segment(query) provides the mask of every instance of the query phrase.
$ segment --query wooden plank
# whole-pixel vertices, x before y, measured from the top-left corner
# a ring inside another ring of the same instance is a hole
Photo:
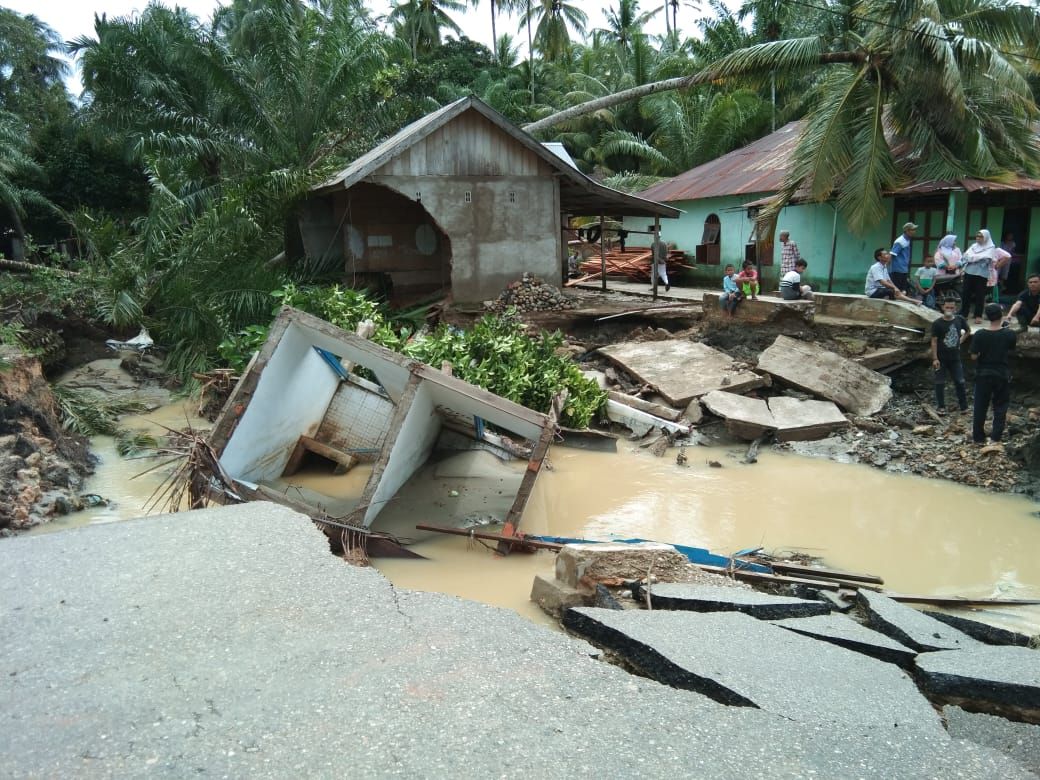
[[[557,551],[561,549],[563,545],[555,543],[529,539],[522,537],[478,531],[471,529],[454,528],[422,524],[416,524],[416,530],[427,531],[497,542],[503,544],[520,548],[543,549]]]
[[[862,574],[837,570],[824,569],[802,566],[759,558],[748,558],[754,562],[771,567],[774,571],[801,576],[807,574],[813,577],[823,577],[821,578],[865,582],[881,585],[885,583],[880,576],[871,574]]]
[[[566,401],[566,389],[555,397],[545,421],[542,431],[534,447],[515,499],[507,514],[504,529],[505,534],[511,536],[516,533],[537,477],[555,433],[558,418]],[[499,543],[498,552],[502,554],[508,554],[510,548],[504,543]]]

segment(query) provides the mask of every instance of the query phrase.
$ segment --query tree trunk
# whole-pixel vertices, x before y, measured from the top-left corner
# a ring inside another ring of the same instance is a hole
[[[13,229],[18,239],[24,247],[26,241],[26,235],[23,223],[18,212],[18,207],[14,204],[7,204],[7,208]]]
[[[491,12],[492,45],[491,49],[495,59],[498,64],[501,64],[498,55],[499,53],[497,47],[496,14],[496,0],[491,0],[490,4]]]
[[[527,6],[526,25],[529,48],[528,52],[529,58],[531,105],[535,104],[535,81],[534,68],[533,43],[531,25],[531,15],[532,11],[531,4],[531,0],[527,0]]]
[[[660,92],[687,88],[724,79],[737,79],[740,74],[720,74],[718,70],[709,69],[687,76],[677,77],[638,86],[580,104],[557,112],[547,117],[522,126],[526,132],[533,133],[549,128],[566,121],[629,101]],[[822,65],[838,63],[861,64],[867,61],[866,53],[854,51],[823,53],[819,55],[818,63]]]

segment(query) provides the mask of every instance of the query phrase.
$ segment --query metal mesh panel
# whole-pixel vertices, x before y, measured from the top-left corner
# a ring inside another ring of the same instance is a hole
[[[337,449],[356,455],[360,461],[373,461],[384,444],[394,410],[392,401],[356,385],[344,382],[339,388],[333,398],[315,438],[319,441]]]

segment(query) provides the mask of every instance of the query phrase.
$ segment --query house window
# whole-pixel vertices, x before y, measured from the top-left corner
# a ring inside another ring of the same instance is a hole
[[[367,238],[367,246],[372,248],[383,247],[391,247],[393,244],[391,235],[378,235],[370,234]]]
[[[468,190],[464,192],[464,202],[467,203],[471,203],[472,201],[472,192]]]
[[[516,195],[515,191],[510,191],[508,194],[508,199],[510,203],[516,203]]]
[[[720,237],[721,233],[721,224],[718,216],[714,213],[708,215],[705,221],[701,241],[696,248],[696,260],[697,264],[714,265],[719,265],[721,257]]]

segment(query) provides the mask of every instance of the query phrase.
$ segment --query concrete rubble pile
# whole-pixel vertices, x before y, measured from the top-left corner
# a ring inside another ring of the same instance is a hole
[[[510,308],[514,308],[522,312],[541,311],[556,311],[572,309],[578,306],[577,300],[568,296],[556,287],[531,274],[525,273],[521,279],[512,283],[492,302],[485,304],[490,311],[503,312]]]

